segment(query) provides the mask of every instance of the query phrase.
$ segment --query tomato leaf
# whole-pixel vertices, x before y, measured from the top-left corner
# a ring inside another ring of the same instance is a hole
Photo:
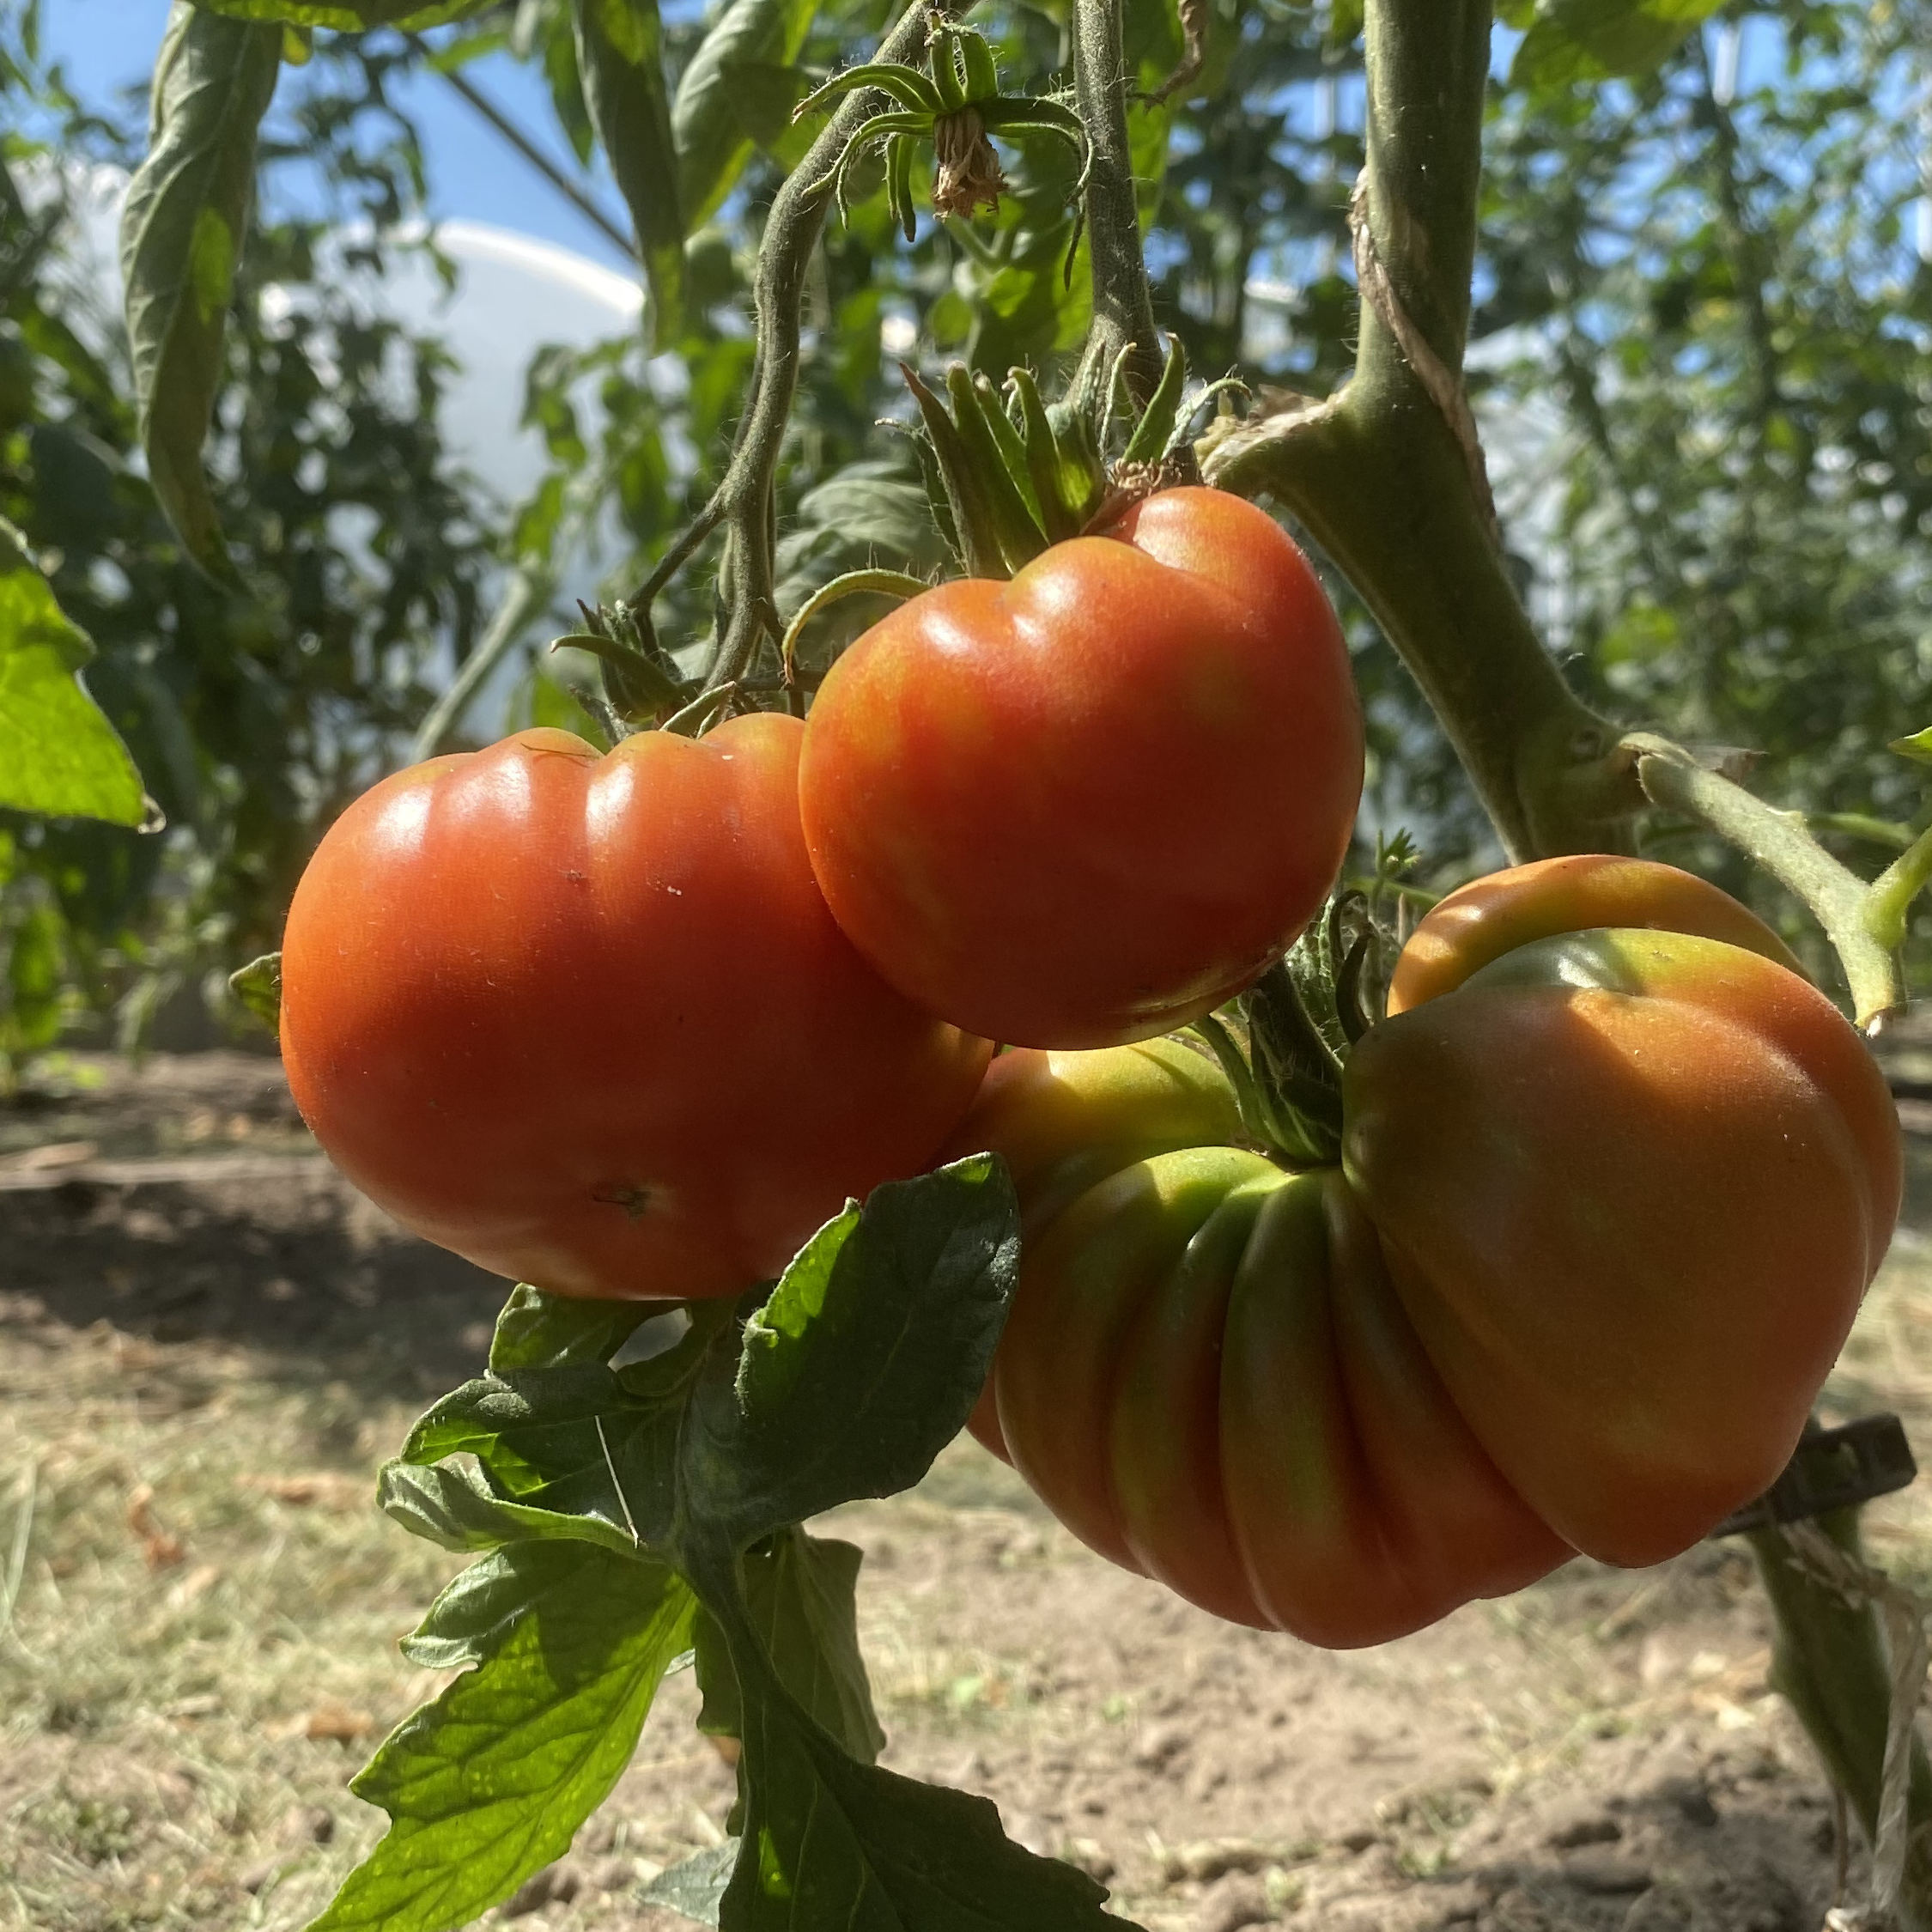
[[[120,737],[85,689],[79,674],[94,653],[93,642],[61,610],[47,580],[34,565],[17,532],[0,520],[0,807],[57,817],[85,817],[125,825],[142,824],[149,808],[139,775]]]
[[[499,1374],[519,1368],[549,1367],[584,1361],[607,1362],[643,1323],[666,1313],[665,1303],[600,1301],[552,1295],[527,1284],[515,1287],[497,1319],[489,1353],[489,1368]]]
[[[400,1641],[401,1650],[411,1662],[428,1668],[451,1669],[481,1663],[497,1653],[527,1612],[559,1594],[589,1591],[611,1584],[626,1589],[633,1572],[611,1569],[616,1558],[594,1544],[579,1541],[545,1541],[513,1545],[491,1552],[462,1571],[441,1592],[415,1631]]]
[[[383,27],[410,30],[419,30],[468,18],[488,10],[497,0],[196,0],[196,4],[207,11],[243,21],[281,23],[290,27],[352,32]]]
[[[1887,748],[1895,753],[1920,762],[1932,762],[1932,726],[1916,733],[1891,741]]]
[[[378,1477],[378,1507],[410,1532],[453,1551],[485,1551],[519,1542],[544,1539],[589,1541],[624,1557],[641,1556],[628,1530],[595,1514],[566,1514],[501,1498],[465,1472],[439,1467],[422,1468],[396,1461],[386,1464]]]
[[[656,0],[574,0],[577,65],[586,106],[629,207],[651,291],[654,342],[660,350],[672,345],[681,327],[684,228],[679,206],[676,149],[662,66],[662,33]]]
[[[854,1759],[874,1763],[886,1740],[876,1714],[857,1635],[855,1590],[864,1552],[845,1541],[816,1538],[794,1527],[741,1558],[738,1573],[751,1624],[779,1680],[805,1711]],[[708,1735],[743,1738],[743,1703],[724,1637],[714,1619],[701,1612],[694,1633],[696,1668],[704,1699],[697,1726]]]
[[[720,1932],[787,1932],[801,1923],[835,1923],[884,1932],[972,1932],[993,1924],[1008,1932],[1100,1932],[1127,1923],[1104,1912],[1105,1889],[1074,1868],[1029,1852],[1005,1837],[992,1801],[855,1762],[788,1695],[767,1663],[743,1611],[720,1619],[745,1697],[743,1772],[746,1814],[742,1850],[719,1910]]]
[[[890,1495],[915,1483],[964,1423],[983,1384],[1018,1273],[1018,1204],[1003,1161],[982,1154],[908,1182],[887,1183],[826,1224],[796,1257],[763,1306],[746,1321],[738,1363],[709,1362],[695,1383],[681,1444],[683,1512],[738,1548],[854,1498]]]
[[[390,1832],[350,1876],[310,1932],[438,1932],[469,1923],[567,1850],[577,1828],[605,1798],[630,1758],[665,1670],[688,1647],[695,1600],[671,1570],[591,1553],[568,1581],[550,1572],[503,1633],[492,1627],[473,1637],[483,1660],[394,1731],[350,1789],[391,1814]]]
[[[739,70],[788,67],[797,59],[815,12],[815,0],[732,0],[696,49],[680,79],[671,113],[677,164],[678,197],[687,229],[696,229],[714,213],[737,181],[756,143],[775,137],[769,84],[746,83]]]
[[[1649,73],[1669,56],[1698,23],[1716,11],[1723,0],[1540,0],[1534,15],[1510,65],[1510,84],[1517,87],[1557,86],[1576,82]]]
[[[234,277],[252,210],[257,132],[275,89],[284,38],[280,25],[225,16],[175,0],[154,73],[149,150],[130,184],[119,234],[126,318],[143,446],[155,495],[191,556],[211,574],[232,580],[233,573],[200,459],[222,372],[222,343]]]

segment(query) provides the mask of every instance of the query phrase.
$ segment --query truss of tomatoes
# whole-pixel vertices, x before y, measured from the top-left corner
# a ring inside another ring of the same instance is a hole
[[[1388,1009],[1346,1063],[1341,1164],[1293,1174],[1244,1143],[1234,1095],[1217,1064],[1172,1040],[1088,1053],[1012,1052],[996,1060],[955,1145],[1002,1151],[1017,1176],[1027,1233],[1018,1298],[973,1425],[1089,1546],[1224,1617],[1340,1647],[1380,1642],[1426,1625],[1467,1600],[1517,1589],[1579,1551],[1614,1564],[1649,1564],[1682,1550],[1779,1473],[1890,1239],[1903,1185],[1899,1127],[1884,1080],[1856,1034],[1767,928],[1720,891],[1669,866],[1585,856],[1518,867],[1450,895],[1419,925],[1395,967]]]
[[[1263,512],[1222,492],[1182,489],[1129,508],[1107,532],[1058,544],[1007,584],[961,580],[916,598],[858,642],[828,678],[806,725],[773,713],[736,718],[697,740],[647,731],[602,755],[571,734],[538,730],[396,774],[354,803],[326,835],[295,891],[283,949],[281,1036],[293,1094],[321,1145],[356,1184],[408,1227],[495,1272],[568,1295],[639,1298],[725,1297],[769,1279],[847,1198],[923,1168],[971,1102],[996,1038],[1081,1047],[1150,1036],[1206,1011],[1255,978],[1319,909],[1345,852],[1362,781],[1362,725],[1340,630],[1307,560]]]

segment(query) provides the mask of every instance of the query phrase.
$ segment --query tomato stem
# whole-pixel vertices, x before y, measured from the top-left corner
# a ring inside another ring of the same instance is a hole
[[[1129,389],[1143,404],[1153,396],[1162,375],[1160,343],[1143,253],[1130,146],[1121,0],[1073,0],[1071,23],[1076,100],[1090,146],[1084,205],[1091,249],[1094,315],[1082,363],[1109,367],[1125,350]]]
[[[800,364],[803,293],[808,269],[835,194],[840,163],[854,133],[890,103],[875,88],[865,87],[847,94],[773,199],[760,246],[753,292],[759,330],[750,390],[731,461],[710,501],[633,602],[645,605],[710,531],[722,522],[727,529],[726,616],[703,679],[710,690],[742,682],[752,671],[759,650],[771,631],[775,569],[775,478]],[[931,16],[956,9],[913,0],[877,51],[875,60],[884,66],[908,66],[925,51]]]
[[[1840,958],[1859,1025],[1870,1030],[1905,1004],[1897,948],[1903,938],[1905,908],[1932,872],[1932,834],[1869,885],[1821,847],[1801,815],[1776,809],[1681,747],[1649,734],[1632,734],[1622,741],[1647,798],[1655,805],[1697,818],[1746,854],[1792,892],[1817,919]]]

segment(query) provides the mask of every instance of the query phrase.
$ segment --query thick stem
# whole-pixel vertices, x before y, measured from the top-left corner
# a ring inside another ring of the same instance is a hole
[[[832,199],[839,159],[860,125],[881,107],[884,97],[869,88],[848,95],[777,192],[766,220],[753,286],[758,343],[750,394],[731,462],[707,513],[727,526],[732,558],[726,620],[704,681],[709,689],[744,679],[768,635],[774,643],[775,477],[798,380],[803,293],[810,264]],[[933,6],[918,0],[904,12],[873,58],[882,63],[908,64],[924,50]]]
[[[1431,404],[1388,410],[1352,384],[1332,405],[1225,439],[1205,458],[1207,480],[1245,495],[1268,493],[1295,515],[1359,592],[1426,696],[1471,779],[1512,862],[1564,852],[1614,850],[1642,795],[1611,756],[1619,732],[1575,698],[1535,635],[1488,533],[1457,440]]]
[[[1643,798],[1612,754],[1618,732],[1572,695],[1524,613],[1494,537],[1479,447],[1461,391],[1461,369],[1468,318],[1491,12],[1488,0],[1371,0],[1367,10],[1367,165],[1358,203],[1358,261],[1364,289],[1358,368],[1347,388],[1326,407],[1226,436],[1205,459],[1208,480],[1249,495],[1266,490],[1298,518],[1358,589],[1434,708],[1512,860],[1617,847]]]
[[[1074,76],[1078,108],[1092,149],[1084,202],[1091,263],[1094,314],[1084,359],[1105,370],[1131,344],[1125,373],[1131,392],[1143,404],[1151,396],[1160,380],[1163,361],[1142,249],[1127,124],[1127,87],[1122,40],[1121,0],[1073,0],[1072,21]]]

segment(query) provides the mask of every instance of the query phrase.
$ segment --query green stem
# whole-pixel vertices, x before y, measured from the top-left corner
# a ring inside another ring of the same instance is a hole
[[[1461,379],[1473,265],[1491,10],[1487,0],[1371,0],[1367,9],[1367,165],[1359,201],[1357,260],[1364,292],[1357,369],[1347,387],[1327,404],[1222,436],[1205,454],[1207,480],[1244,494],[1269,493],[1299,519],[1362,596],[1439,718],[1512,859],[1616,848],[1642,796],[1613,756],[1617,730],[1575,698],[1530,624],[1504,563]]]
[[[1688,752],[1661,738],[1634,733],[1623,742],[1646,796],[1657,805],[1698,818],[1752,858],[1801,901],[1818,920],[1841,960],[1859,1024],[1868,1027],[1904,1005],[1905,998],[1896,952],[1898,941],[1882,936],[1886,920],[1895,919],[1902,939],[1905,909],[1932,870],[1932,832],[1874,884],[1869,886],[1822,848],[1806,828],[1802,815],[1779,811],[1716,771],[1706,769]],[[1919,877],[1911,878],[1916,853]]]
[[[1613,850],[1627,836],[1623,823],[1643,799],[1611,755],[1619,732],[1573,696],[1531,626],[1488,532],[1456,440],[1427,398],[1390,372],[1372,392],[1352,383],[1331,405],[1227,436],[1207,453],[1203,466],[1208,482],[1247,495],[1270,494],[1297,519],[1358,592],[1428,699],[1514,862],[1566,851]]]
[[[1127,116],[1127,83],[1123,52],[1121,0],[1072,0],[1072,32],[1076,100],[1091,147],[1084,204],[1092,270],[1094,317],[1084,357],[1084,363],[1109,369],[1122,350],[1132,348],[1126,365],[1129,389],[1144,404],[1161,380],[1162,357],[1141,242]]]
[[[850,139],[883,103],[878,90],[867,88],[848,95],[780,188],[766,219],[754,283],[758,342],[748,400],[730,465],[703,516],[727,526],[726,617],[705,677],[708,689],[740,683],[750,671],[760,647],[774,632],[776,471],[799,372],[802,296],[810,264],[834,195],[839,162]],[[914,0],[873,57],[879,63],[907,64],[924,51],[933,5]]]
[[[1870,885],[1865,912],[1865,927],[1879,945],[1893,951],[1904,944],[1909,906],[1932,878],[1932,828],[1929,828]]]

